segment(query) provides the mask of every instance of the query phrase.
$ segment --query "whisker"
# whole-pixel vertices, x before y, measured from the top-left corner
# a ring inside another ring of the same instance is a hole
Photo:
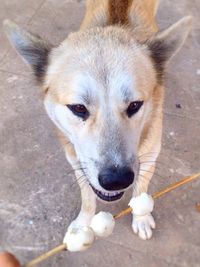
[[[145,182],[147,181],[147,179],[144,175],[140,174],[139,174],[138,178],[141,178],[139,179]],[[150,181],[153,186],[157,186],[154,180],[152,178]]]
[[[80,182],[83,177],[85,180],[85,174],[82,175],[77,178],[76,179],[76,180],[79,184],[79,180]]]
[[[79,162],[76,164],[72,165],[71,164],[72,168],[82,166],[87,163],[89,162]]]
[[[153,151],[145,153],[144,153],[140,155],[138,155],[138,158],[140,158],[147,155],[152,154],[158,154],[158,151]]]
[[[158,164],[156,163],[161,164],[167,167],[168,168],[169,168],[169,164],[167,164],[163,162],[162,162],[159,160],[154,160],[156,161],[152,160],[153,161],[149,160],[147,161],[140,161],[138,162],[142,164],[145,163],[154,163]]]
[[[150,172],[152,171],[140,169],[140,171],[151,173],[151,174],[156,175],[162,178],[163,178],[163,176],[155,172]]]
[[[84,180],[85,179],[86,181],[85,175],[81,175],[80,177],[76,178],[76,179],[71,185],[71,187],[74,186],[75,182],[76,183],[80,186],[81,181]],[[81,180],[81,179],[82,179],[83,180]]]
[[[84,170],[88,169],[85,167],[79,167],[81,168],[73,169],[75,173],[75,171],[83,171],[84,173]]]
[[[75,172],[76,171],[80,171],[84,172],[84,170],[88,168],[84,167],[86,168],[81,167],[79,167],[81,168],[73,169],[66,173],[68,174],[65,175],[68,175]]]
[[[163,168],[160,168],[163,166],[153,165],[156,170],[164,171],[163,170]],[[152,165],[153,164],[144,163],[144,165],[143,163],[144,167],[151,167]],[[141,164],[140,167],[142,166]]]

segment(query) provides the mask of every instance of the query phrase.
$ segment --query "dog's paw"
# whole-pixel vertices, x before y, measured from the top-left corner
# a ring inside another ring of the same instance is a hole
[[[71,231],[71,230],[79,228],[85,226],[78,222],[80,221],[76,220],[75,220],[71,222],[67,229],[67,231]]]
[[[69,230],[85,227],[88,227],[90,225],[90,221],[86,220],[82,219],[84,218],[77,217],[76,219],[72,221],[68,227],[68,231]]]
[[[95,239],[95,235],[94,232],[91,227],[81,227],[77,228],[73,228],[69,229],[68,227],[68,230],[63,240],[63,244],[65,244],[68,250],[74,252],[79,251],[83,251],[87,249],[91,246]]]
[[[68,227],[68,230],[79,228],[85,227],[89,227],[94,214],[89,214],[82,212],[80,212],[78,216],[72,221]]]
[[[152,236],[152,229],[155,229],[155,222],[153,217],[150,212],[149,214],[148,214],[141,216],[135,215],[133,214],[132,228],[135,234],[138,234],[139,237],[144,240],[150,239]]]

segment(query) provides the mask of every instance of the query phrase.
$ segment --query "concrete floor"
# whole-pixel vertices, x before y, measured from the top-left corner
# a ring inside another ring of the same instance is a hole
[[[74,181],[74,176],[65,160],[64,154],[55,136],[54,129],[43,108],[40,92],[34,85],[29,71],[20,58],[9,44],[0,26],[0,153],[1,157],[0,166],[0,250],[9,250],[17,255],[22,263],[61,243],[68,225],[78,212],[80,204],[79,190]],[[130,215],[118,221],[114,234],[109,238],[97,241],[92,248],[83,253],[62,253],[41,264],[44,267],[60,267],[64,266],[79,267],[111,266],[138,267],[163,267],[167,266],[176,267],[195,267],[200,266],[200,215],[195,208],[195,203],[200,201],[200,179],[171,193],[157,201],[154,213],[157,224],[152,240],[144,242],[133,234],[130,226],[131,220]],[[178,1],[162,0],[158,14],[159,25],[163,28],[187,14],[191,14],[195,17],[193,31],[180,53],[172,61],[167,72],[163,146],[156,173],[150,188],[150,192],[154,192],[171,183],[185,176],[200,171],[200,52],[200,0],[184,0]],[[68,0],[14,0],[0,0],[0,25],[5,18],[11,19],[33,31],[44,36],[55,44],[62,40],[70,32],[78,29],[84,10],[84,1]],[[99,205],[99,209],[108,210],[115,213],[126,207],[129,195],[119,203],[108,206]],[[181,104],[181,108],[177,108],[177,104]]]

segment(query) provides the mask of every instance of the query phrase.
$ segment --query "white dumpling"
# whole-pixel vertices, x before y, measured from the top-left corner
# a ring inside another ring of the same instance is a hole
[[[68,230],[64,238],[63,243],[66,244],[67,249],[72,252],[81,251],[83,251],[89,248],[92,244],[95,238],[95,236],[93,230],[89,227],[81,227],[77,228],[72,228]]]
[[[130,200],[129,205],[132,209],[134,214],[140,216],[142,216],[151,213],[153,210],[154,205],[154,201],[151,195],[149,195],[146,193],[141,193],[138,197],[134,197]]]
[[[93,217],[90,227],[92,228],[94,232],[97,237],[106,237],[112,234],[115,225],[115,221],[112,214],[110,213],[101,211]]]

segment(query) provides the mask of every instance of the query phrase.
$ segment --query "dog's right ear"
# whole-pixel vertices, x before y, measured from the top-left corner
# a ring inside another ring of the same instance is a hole
[[[38,36],[30,33],[24,30],[23,30],[13,22],[9,21],[10,20],[5,20],[3,23],[4,29],[8,38],[12,44],[23,58],[27,64],[28,63],[31,66],[34,73],[37,81],[42,82],[43,79],[45,75],[46,70],[48,63],[49,54],[51,50],[52,46],[50,45]]]
[[[192,18],[191,16],[187,16],[177,22],[165,30],[157,33],[148,43],[149,51],[150,49],[150,54],[156,68],[157,72],[160,77],[162,77],[165,66],[170,59],[177,53],[183,44],[190,31],[192,23]]]

